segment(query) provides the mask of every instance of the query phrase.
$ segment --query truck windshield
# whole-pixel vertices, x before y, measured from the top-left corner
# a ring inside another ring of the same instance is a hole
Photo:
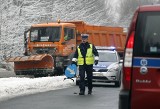
[[[31,42],[58,42],[60,39],[61,27],[33,27],[35,28],[31,28],[30,38]]]

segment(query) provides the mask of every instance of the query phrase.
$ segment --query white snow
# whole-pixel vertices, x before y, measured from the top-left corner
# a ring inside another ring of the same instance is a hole
[[[0,71],[8,71],[6,69],[2,68],[0,68]]]
[[[76,83],[69,79],[64,80],[65,76],[53,76],[55,77],[50,77],[34,78],[28,78],[24,77],[22,78],[16,77],[4,78],[0,78],[0,101],[3,101],[14,97],[19,96],[30,94],[38,93],[39,92],[43,92],[47,91],[60,89],[74,86],[75,84]]]

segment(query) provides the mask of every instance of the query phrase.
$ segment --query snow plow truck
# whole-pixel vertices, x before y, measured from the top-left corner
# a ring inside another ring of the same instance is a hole
[[[118,52],[122,54],[124,49],[126,38],[126,33],[123,32],[123,28],[121,27],[111,27],[101,26],[89,25],[82,21],[78,21],[60,22],[60,20],[56,21],[58,22],[51,23],[35,24],[31,26],[28,30],[24,32],[24,47],[25,49],[24,56],[11,57],[6,60],[8,62],[14,62],[14,70],[17,76],[18,75],[32,75],[36,77],[51,75],[63,75],[64,73],[65,68],[70,64],[75,51],[77,46],[81,43],[81,34],[89,34],[89,42],[94,44],[96,46],[114,46]]]

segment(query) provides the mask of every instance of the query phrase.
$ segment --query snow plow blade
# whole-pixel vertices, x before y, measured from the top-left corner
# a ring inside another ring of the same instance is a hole
[[[17,76],[18,75],[27,75],[42,76],[53,75],[54,65],[54,61],[51,55],[47,54],[38,54],[40,55],[24,56],[20,56],[12,58],[7,59],[7,62],[14,62],[14,70]]]

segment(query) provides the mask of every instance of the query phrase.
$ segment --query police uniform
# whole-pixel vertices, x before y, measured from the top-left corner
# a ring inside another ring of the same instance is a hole
[[[79,71],[80,81],[79,85],[80,91],[79,95],[84,95],[85,93],[85,71],[87,75],[88,90],[88,94],[91,94],[92,92],[92,83],[93,71],[92,73],[93,69],[93,64],[95,64],[93,63],[98,64],[98,60],[100,58],[98,58],[99,56],[97,51],[94,45],[89,43],[88,44],[88,40],[86,43],[81,43],[77,48],[73,58],[72,61],[74,63],[76,62],[79,67]],[[84,34],[86,35],[82,35],[82,38],[88,38],[88,35]]]

